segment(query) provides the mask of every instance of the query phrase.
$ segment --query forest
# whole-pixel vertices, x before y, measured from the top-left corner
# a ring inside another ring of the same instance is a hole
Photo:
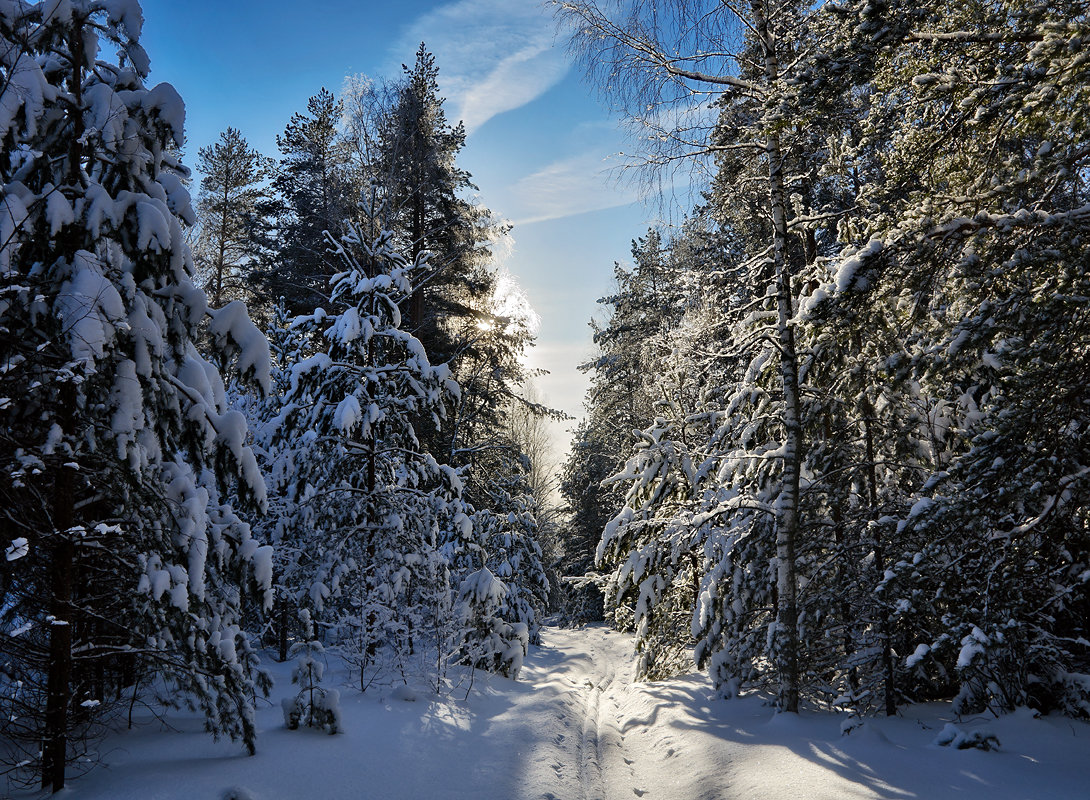
[[[546,422],[564,417],[539,399],[525,355],[535,342],[530,319],[510,310],[493,250],[508,224],[476,199],[473,178],[457,162],[468,134],[443,104],[440,66],[424,43],[397,76],[348,80],[338,94],[321,87],[284,125],[274,157],[258,152],[235,126],[191,153],[182,98],[170,84],[150,82],[139,0],[0,0],[0,584],[0,772],[10,786],[58,791],[101,762],[100,743],[132,723],[134,708],[189,709],[212,736],[259,749],[258,709],[274,688],[268,664],[295,663],[284,724],[343,732],[342,698],[395,679],[423,681],[438,696],[480,673],[516,679],[547,627],[600,623],[634,638],[633,679],[660,682],[703,670],[717,698],[761,695],[781,714],[834,709],[852,726],[938,700],[959,717],[1020,711],[1090,718],[1090,24],[1086,2],[843,0],[818,4],[688,0],[557,0],[549,4],[562,43],[633,137],[635,174],[676,220],[639,231],[593,321],[585,412],[562,464],[552,467]],[[330,658],[343,667],[344,683],[322,678]]]

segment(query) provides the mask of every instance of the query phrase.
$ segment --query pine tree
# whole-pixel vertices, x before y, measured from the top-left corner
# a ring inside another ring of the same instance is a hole
[[[758,0],[744,8],[681,0],[651,9],[640,4],[609,12],[594,2],[561,3],[562,14],[576,24],[576,44],[587,57],[591,71],[606,79],[635,126],[657,128],[644,111],[652,107],[662,119],[674,108],[696,120],[704,119],[692,105],[710,95],[719,116],[714,128],[677,127],[654,137],[646,156],[651,165],[716,158],[719,172],[709,199],[710,213],[724,227],[726,250],[714,269],[733,271],[736,283],[718,295],[730,307],[718,322],[719,335],[704,371],[723,383],[698,385],[698,405],[684,406],[647,430],[655,457],[633,473],[633,491],[654,485],[652,508],[635,498],[646,522],[661,525],[671,541],[701,542],[705,532],[716,540],[705,543],[708,574],[704,594],[715,601],[701,605],[693,627],[703,640],[697,655],[704,661],[720,650],[741,664],[771,664],[781,709],[796,711],[803,682],[815,679],[802,638],[806,634],[801,599],[801,566],[820,563],[821,542],[800,532],[820,520],[805,517],[803,472],[810,464],[812,397],[828,399],[821,387],[806,387],[810,355],[800,341],[796,315],[802,288],[810,283],[822,248],[836,247],[827,235],[837,209],[826,218],[809,212],[820,210],[817,159],[810,156],[815,138],[808,127],[814,109],[800,88],[819,43],[810,37],[812,9],[803,4],[771,6]],[[751,599],[757,608],[775,607],[775,618],[745,613],[740,627],[725,631]],[[752,583],[738,595],[721,581],[734,574]],[[693,425],[707,443],[679,441]],[[712,671],[723,688],[736,680],[716,667]],[[775,565],[775,584],[769,586],[760,564]],[[670,571],[658,577],[665,587],[677,579]],[[644,470],[665,469],[661,483]],[[729,566],[741,556],[745,563],[739,574]],[[757,674],[745,666],[743,681]],[[738,546],[758,549],[742,554]],[[739,650],[740,636],[749,643]]]
[[[438,69],[433,55],[421,44],[412,67],[405,66],[402,79],[392,85],[353,92],[348,140],[360,160],[361,181],[378,189],[384,199],[383,227],[393,234],[395,244],[412,261],[427,253],[420,272],[412,276],[415,294],[404,303],[405,327],[420,339],[433,361],[449,365],[463,392],[450,410],[447,426],[426,436],[426,446],[441,462],[470,467],[466,488],[475,503],[473,477],[487,474],[473,465],[478,454],[502,445],[505,409],[518,400],[519,388],[528,376],[519,358],[533,340],[525,315],[505,308],[504,282],[489,263],[491,242],[506,233],[506,227],[494,220],[490,211],[466,196],[477,188],[456,160],[465,143],[464,127],[448,122],[438,84]]]
[[[408,324],[438,363],[451,362],[465,344],[467,328],[485,319],[486,309],[480,308],[490,300],[495,277],[485,268],[492,231],[489,211],[464,199],[462,193],[475,189],[470,175],[455,162],[466,141],[463,125],[449,125],[438,88],[438,69],[433,55],[421,43],[413,68],[404,67],[404,77],[397,87],[394,102],[381,123],[379,162],[371,166],[386,191],[387,225],[411,260],[429,252],[426,271],[414,276],[415,291],[407,306]]]
[[[741,148],[763,153],[762,210],[768,229],[759,280],[769,286],[769,296],[774,300],[772,333],[782,399],[774,412],[779,424],[778,474],[767,488],[776,494],[776,621],[771,629],[772,659],[777,666],[781,708],[797,712],[799,691],[799,657],[796,552],[800,519],[800,478],[805,452],[800,403],[799,357],[792,320],[794,312],[793,282],[801,270],[798,257],[789,246],[790,207],[784,176],[786,164],[782,130],[790,121],[792,92],[787,88],[780,68],[799,38],[801,13],[793,4],[777,8],[771,21],[763,2],[755,0],[741,20],[728,7],[705,8],[705,4],[674,3],[661,16],[636,10],[622,24],[607,16],[594,2],[563,4],[564,13],[578,24],[577,35],[599,66],[620,67],[635,87],[628,96],[632,106],[676,102],[680,96],[709,91],[719,93],[718,104],[723,108],[716,140],[708,143],[708,150]],[[731,44],[736,23],[749,31],[740,50]],[[740,106],[746,112],[732,116],[729,111]],[[692,52],[678,52],[692,45]],[[633,115],[642,120],[642,111]]]
[[[314,639],[297,643],[292,649],[292,654],[296,656],[296,664],[292,671],[291,680],[301,688],[295,697],[282,699],[282,707],[286,728],[296,730],[299,726],[323,728],[330,735],[343,732],[339,702],[339,691],[321,686],[326,664],[317,657],[324,655],[324,647]]]
[[[18,704],[20,714],[4,716],[5,739],[23,748],[26,764],[55,792],[64,786],[66,764],[80,743],[69,735],[117,692],[152,670],[203,710],[209,732],[241,739],[254,750],[254,689],[262,685],[242,622],[242,600],[268,601],[270,551],[259,548],[235,509],[264,507],[265,489],[249,449],[242,415],[228,408],[220,375],[193,347],[198,325],[207,318],[218,357],[268,388],[268,350],[239,303],[211,311],[197,286],[181,224],[194,222],[183,168],[170,153],[183,139],[184,105],[171,85],[145,86],[149,60],[139,43],[142,21],[138,4],[76,0],[63,4],[4,3],[0,11],[0,36],[4,44],[0,171],[3,187],[0,259],[1,468],[3,501],[0,544],[6,551],[0,636],[9,661],[2,699]],[[119,65],[96,59],[101,47],[119,54]]]
[[[594,2],[561,3],[593,68],[602,70],[636,123],[660,132],[647,156],[652,164],[700,155],[714,157],[719,170],[705,199],[724,245],[705,262],[706,286],[688,293],[686,315],[665,340],[653,372],[670,376],[669,358],[679,357],[691,386],[660,379],[665,391],[624,474],[629,495],[601,543],[614,598],[634,605],[640,646],[657,655],[680,638],[663,622],[682,605],[686,557],[701,577],[693,624],[697,655],[725,695],[751,684],[775,684],[787,710],[804,694],[862,713],[881,708],[889,715],[906,697],[954,697],[957,711],[1007,710],[1023,702],[1085,714],[1086,486],[1082,367],[1085,353],[1084,286],[1085,190],[1079,180],[1085,157],[1084,7],[851,2],[821,6],[750,4],[734,29],[725,6],[680,1],[607,14]],[[703,139],[661,126],[662,108],[691,102],[703,92],[717,96],[715,135]]]
[[[280,248],[265,266],[262,277],[271,297],[285,297],[289,308],[298,314],[308,312],[325,294],[331,275],[326,231],[337,237],[344,231],[344,222],[353,216],[360,194],[354,189],[349,173],[348,152],[338,130],[343,107],[331,92],[324,89],[308,100],[307,114],[295,113],[277,140],[282,157],[272,185],[281,202],[277,225]]]
[[[314,352],[314,347],[302,327],[294,325],[295,318],[290,314],[282,297],[274,309],[272,322],[266,332],[271,353],[271,390],[264,399],[246,397],[241,405],[253,433],[255,454],[267,485],[284,478],[273,474],[281,448],[277,440],[279,420],[284,400],[291,387],[292,368]],[[273,577],[274,587],[274,605],[269,633],[274,635],[279,662],[287,661],[293,632],[296,628],[298,607],[281,576],[284,565],[292,560],[280,547],[276,560],[276,573]],[[265,543],[276,540],[279,521],[286,513],[285,494],[279,490],[269,493],[267,513],[255,524],[255,532]]]
[[[586,577],[595,570],[595,553],[602,534],[613,513],[621,507],[621,500],[613,502],[600,487],[606,479],[617,473],[616,442],[599,436],[599,430],[584,418],[575,430],[571,450],[562,468],[560,491],[565,500],[570,515],[563,534],[559,570],[565,581],[565,592],[562,609],[565,617],[573,622],[599,621],[605,618],[605,609],[601,593]]]
[[[196,209],[200,231],[195,259],[213,307],[219,308],[230,300],[249,296],[247,276],[257,267],[269,223],[270,202],[263,185],[271,173],[272,163],[251,147],[238,129],[228,126],[217,143],[200,148],[196,167],[204,175]]]
[[[633,266],[630,270],[615,264],[615,292],[598,301],[611,309],[605,325],[590,322],[599,356],[581,366],[582,371],[593,373],[586,403],[588,416],[577,434],[561,488],[574,513],[565,548],[564,573],[570,577],[585,575],[594,569],[595,554],[607,523],[624,505],[625,489],[619,481],[604,482],[622,470],[638,441],[637,432],[653,424],[655,402],[663,396],[659,382],[648,379],[657,375],[655,343],[679,320],[683,303],[684,272],[688,265],[675,262],[673,248],[683,249],[678,241],[665,241],[661,232],[651,228],[645,237],[632,243]],[[595,616],[605,612],[595,590],[581,581],[575,599]],[[611,592],[610,606],[622,601],[621,596]]]
[[[430,417],[436,425],[447,394],[458,392],[445,366],[432,366],[419,340],[400,328],[400,303],[410,293],[409,272],[420,267],[395,251],[389,231],[369,241],[351,224],[339,240],[329,239],[339,268],[331,282],[330,313],[320,307],[292,325],[321,343],[317,351],[292,366],[280,416],[274,422],[273,485],[284,495],[274,536],[279,550],[279,590],[286,604],[309,611],[320,636],[332,641],[357,643],[362,663],[370,662],[383,645],[408,651],[421,632],[422,616],[449,597],[446,562],[440,550],[455,516],[462,513],[458,476],[422,450],[412,420]]]
[[[482,529],[481,537],[488,556],[486,564],[496,577],[506,583],[507,591],[499,611],[500,618],[524,628],[530,644],[541,644],[540,631],[548,604],[550,587],[540,543],[541,533],[537,509],[526,479],[526,466],[522,459],[508,461],[492,461],[497,476],[491,483],[486,508],[475,513],[474,524]]]

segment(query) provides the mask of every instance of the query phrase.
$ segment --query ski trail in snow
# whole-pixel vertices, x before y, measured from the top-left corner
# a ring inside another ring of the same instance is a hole
[[[579,745],[579,773],[583,800],[603,800],[602,791],[604,787],[602,778],[599,733],[600,689],[592,686],[584,698],[582,735]]]
[[[646,793],[634,783],[632,765],[634,760],[626,756],[616,697],[632,679],[633,655],[630,638],[599,625],[578,629],[546,629],[544,647],[558,655],[554,664],[527,677],[540,684],[566,685],[565,710],[558,713],[562,720],[574,718],[581,720],[578,738],[563,754],[571,764],[577,765],[579,799],[586,800],[641,797]],[[559,778],[565,774],[565,764],[558,762],[554,767]],[[559,734],[557,745],[567,740],[565,734]]]

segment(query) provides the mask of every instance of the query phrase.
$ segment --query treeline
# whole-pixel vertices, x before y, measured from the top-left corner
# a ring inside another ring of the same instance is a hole
[[[594,331],[600,355],[588,364],[592,388],[563,483],[586,567],[600,570],[608,618],[636,631],[642,677],[665,677],[698,663],[726,697],[752,687],[772,689],[786,711],[808,701],[865,714],[925,699],[952,698],[957,713],[1002,712],[1020,706],[1090,715],[1090,238],[1090,22],[1086,3],[948,2],[673,3],[558,3],[591,74],[638,130],[646,164],[709,175],[700,203],[676,230],[652,230],[634,244],[632,266],[617,269],[615,294],[602,300],[610,317]]]
[[[529,642],[535,641],[551,587],[541,544],[552,540],[555,515],[528,452],[540,456],[542,406],[522,396],[528,374],[518,359],[533,340],[526,320],[497,315],[498,277],[489,246],[505,228],[469,198],[470,176],[456,164],[466,134],[445,118],[434,59],[423,46],[397,81],[354,81],[340,100],[324,89],[286,123],[278,162],[256,153],[235,128],[198,153],[202,179],[194,208],[179,154],[184,142],[184,106],[170,85],[146,86],[149,59],[140,45],[141,9],[129,0],[73,0],[63,3],[0,2],[0,419],[0,759],[9,778],[61,789],[68,764],[95,764],[94,739],[148,690],[204,711],[207,730],[255,746],[254,699],[270,687],[256,657],[257,647],[300,648],[312,682],[314,652],[334,645],[356,669],[363,689],[381,667],[426,668],[439,684],[452,663],[516,675]],[[292,714],[336,719],[335,708],[298,708]]]

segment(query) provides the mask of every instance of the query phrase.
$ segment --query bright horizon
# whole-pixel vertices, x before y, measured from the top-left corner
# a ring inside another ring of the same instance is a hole
[[[529,366],[549,371],[535,381],[544,402],[573,416],[573,421],[551,424],[556,459],[563,460],[575,422],[580,418],[587,379],[576,367],[594,352],[587,322],[600,312],[596,300],[609,293],[614,261],[629,262],[631,241],[645,233],[647,216],[632,185],[617,179],[626,139],[567,53],[550,12],[535,0],[411,0],[396,4],[326,0],[312,4],[304,14],[295,3],[242,0],[226,5],[208,0],[145,0],[143,43],[152,60],[151,83],[172,82],[187,104],[186,163],[193,167],[197,150],[217,140],[228,125],[240,129],[251,145],[265,155],[279,158],[275,142],[293,113],[305,111],[308,98],[324,87],[339,93],[346,76],[396,79],[403,64],[411,64],[422,41],[435,56],[448,119],[465,121],[468,137],[458,163],[472,174],[480,203],[514,224],[510,239],[496,247],[497,263],[515,278],[540,320],[536,346],[529,354]]]

